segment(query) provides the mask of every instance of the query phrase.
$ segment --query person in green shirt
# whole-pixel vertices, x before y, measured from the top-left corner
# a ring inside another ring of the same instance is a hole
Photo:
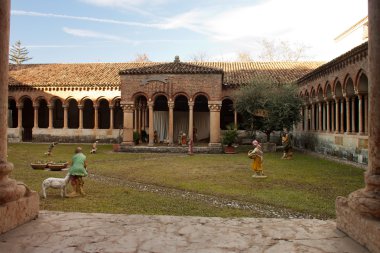
[[[88,175],[87,170],[87,166],[86,157],[82,152],[82,148],[78,146],[75,150],[75,154],[72,158],[71,166],[69,170],[70,177],[70,181],[74,191],[67,195],[69,197],[76,197],[80,195],[85,195],[83,188],[84,183],[83,178],[87,176]]]

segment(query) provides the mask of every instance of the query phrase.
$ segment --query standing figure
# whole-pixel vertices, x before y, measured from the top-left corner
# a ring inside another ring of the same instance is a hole
[[[90,154],[95,154],[97,150],[97,147],[98,141],[95,141],[92,145],[92,151],[91,149]]]
[[[251,167],[255,174],[251,177],[260,178],[264,178],[268,177],[264,175],[263,172],[262,164],[263,162],[263,152],[261,146],[257,140],[255,140],[251,143],[254,147],[254,149],[249,151],[248,153],[248,157],[253,160]]]
[[[67,195],[69,197],[76,197],[80,195],[85,195],[83,188],[84,183],[83,178],[84,177],[88,175],[86,168],[87,168],[86,156],[82,153],[82,148],[78,146],[75,150],[75,154],[72,158],[71,166],[69,170],[70,177],[70,181],[74,191]]]
[[[291,141],[290,135],[286,128],[285,127],[284,132],[282,138],[282,144],[284,148],[284,152],[282,158],[283,159],[292,159],[292,154],[293,156]]]
[[[51,156],[52,155],[52,151],[55,146],[58,145],[58,142],[53,142],[49,145],[48,150],[49,151],[45,152],[45,155]]]
[[[154,143],[158,143],[158,134],[156,130],[154,130],[154,136],[153,137]]]

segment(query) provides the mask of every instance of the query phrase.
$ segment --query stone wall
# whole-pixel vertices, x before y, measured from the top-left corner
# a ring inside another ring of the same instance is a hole
[[[307,132],[294,132],[293,135],[294,146],[299,148],[313,151],[319,153],[333,156],[351,161],[357,162],[363,164],[368,164],[368,136],[357,135],[349,134],[333,134],[329,133]]]

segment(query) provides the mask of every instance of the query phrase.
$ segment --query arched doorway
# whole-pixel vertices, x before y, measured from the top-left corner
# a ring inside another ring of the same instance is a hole
[[[153,118],[153,130],[157,132],[157,136],[158,142],[163,142],[168,139],[169,116],[168,110],[168,101],[165,95],[160,95],[155,98],[154,106],[153,111],[154,109]]]
[[[109,129],[110,127],[110,113],[109,104],[108,100],[104,99],[102,99],[99,101],[98,114],[98,128],[101,129]]]
[[[113,112],[114,114],[113,121],[113,128],[118,129],[123,129],[123,111],[120,104],[121,99],[117,99],[114,104]]]
[[[18,110],[16,106],[16,102],[15,99],[11,98],[9,98],[8,101],[8,127],[11,128],[16,128],[18,125],[18,118],[17,120],[18,114]]]
[[[38,127],[41,128],[48,128],[49,122],[49,110],[47,105],[47,101],[45,99],[41,99],[39,100],[38,115]]]
[[[193,132],[197,132],[197,138],[199,142],[209,142],[210,134],[210,114],[208,106],[208,100],[206,96],[202,95],[199,95],[195,98],[194,103],[194,128]]]
[[[92,100],[88,99],[86,99],[83,104],[83,128],[86,129],[93,129],[94,127],[94,108]]]
[[[359,132],[364,133],[364,132],[368,132],[368,80],[367,76],[363,73],[364,74],[361,74],[359,79],[358,82],[358,118],[359,120],[358,124]]]
[[[68,128],[75,129],[79,128],[79,110],[77,101],[74,99],[70,99],[68,102]]]
[[[22,112],[22,125],[23,129],[22,134],[22,140],[25,141],[31,141],[32,139],[32,130],[34,126],[34,110],[32,100],[29,98],[24,98],[22,101],[23,105]]]
[[[182,134],[185,133],[188,135],[189,127],[189,108],[188,101],[187,97],[183,95],[180,95],[175,98],[174,104],[173,121],[173,142],[176,143],[180,143],[180,139]],[[193,135],[193,138],[194,142],[197,141],[196,136]]]
[[[64,110],[62,105],[62,101],[59,99],[57,99],[53,101],[53,128],[63,128],[64,122],[63,123],[64,115]]]

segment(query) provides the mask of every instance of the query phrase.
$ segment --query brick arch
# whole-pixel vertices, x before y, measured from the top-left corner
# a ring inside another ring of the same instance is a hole
[[[110,104],[109,98],[108,100],[105,96],[102,96],[98,97],[96,100],[95,98],[94,105],[94,106],[97,105],[95,106],[99,106],[101,100],[105,100],[109,103],[107,104]]]
[[[310,92],[310,96],[311,98],[315,98],[317,93],[314,87],[312,87]]]
[[[189,102],[190,96],[185,92],[179,92],[175,93],[172,97],[173,101],[175,101],[176,97],[181,96],[185,96],[188,100]]]
[[[355,85],[353,81],[353,80],[349,74],[348,73],[345,77],[343,87],[343,91],[344,91],[343,93],[349,96],[353,96],[355,93]],[[351,83],[351,88],[350,86]]]
[[[360,93],[361,92],[368,93],[368,76],[366,72],[362,69],[360,69],[357,74],[354,86],[355,86],[356,91]],[[366,87],[361,87],[361,80],[363,76],[367,79]]]
[[[324,95],[324,93],[323,88],[321,84],[318,84],[316,91],[316,95],[318,99],[323,99]]]
[[[341,81],[340,82],[339,78],[335,78],[333,85],[333,92],[334,96],[341,97],[343,96],[343,87]]]
[[[110,104],[114,106],[115,106],[118,101],[119,101],[119,105],[120,104],[121,98],[120,96],[115,96],[117,97],[112,98]]]
[[[78,103],[76,104],[79,104],[78,100],[71,96],[67,97],[64,101],[64,105],[67,105],[68,106],[70,102],[70,100],[74,100]]]
[[[160,96],[162,96],[166,97],[166,98],[169,103],[169,99],[170,99],[168,94],[164,92],[158,92],[153,94],[152,95],[151,100],[154,101],[155,101],[156,98]]]
[[[199,92],[195,93],[191,99],[193,100],[191,101],[195,101],[195,100],[198,96],[202,96],[201,95],[206,97],[208,101],[210,101],[210,97],[207,93],[203,92]]]
[[[24,104],[23,103],[23,100],[27,98],[31,100],[33,103],[33,100],[31,96],[27,95],[23,95],[17,100],[17,104],[20,105]]]
[[[33,102],[34,105],[39,105],[40,104],[40,100],[46,100],[44,101],[48,102],[48,99],[43,96],[39,96],[35,98]]]
[[[48,104],[51,105],[52,105],[54,101],[59,100],[62,104],[63,105],[65,101],[61,98],[57,96],[55,96],[51,97],[48,101]]]
[[[328,98],[330,98],[334,95],[332,93],[333,91],[332,86],[329,81],[326,81],[324,88],[324,96]]]
[[[78,101],[78,105],[82,105],[83,106],[85,101],[87,100],[91,100],[93,103],[93,105],[95,105],[94,101],[88,96],[86,96],[84,97]]]
[[[134,93],[131,97],[131,101],[135,102],[133,101],[135,101],[137,97],[141,96],[145,97],[148,102],[149,98],[149,95],[144,92],[138,92]]]

